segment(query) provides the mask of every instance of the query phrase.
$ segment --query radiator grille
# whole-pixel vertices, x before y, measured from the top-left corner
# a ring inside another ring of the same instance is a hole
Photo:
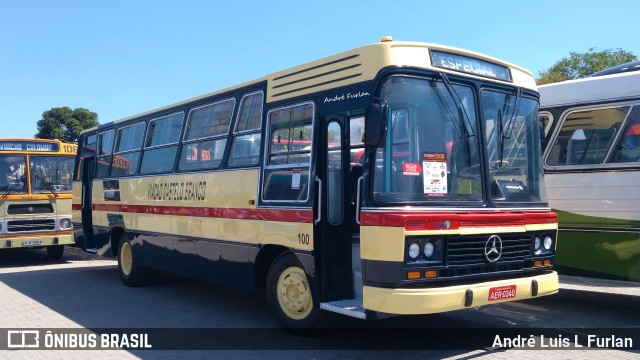
[[[30,220],[13,220],[7,222],[7,232],[21,232],[44,231],[56,230],[55,219],[32,219]]]
[[[446,268],[441,272],[441,276],[453,277],[474,275],[488,273],[505,272],[523,270],[525,259],[530,258],[533,254],[532,244],[533,234],[500,234],[502,245],[502,252],[500,257],[496,262],[492,263],[488,261],[485,255],[485,246],[490,235],[474,236],[452,236],[448,238],[448,242],[446,254]]]

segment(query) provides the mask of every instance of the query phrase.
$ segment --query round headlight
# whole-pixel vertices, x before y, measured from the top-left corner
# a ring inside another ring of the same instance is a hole
[[[63,229],[67,229],[71,228],[71,220],[65,218],[60,220],[60,227]]]
[[[420,247],[418,242],[415,242],[411,244],[409,248],[409,257],[413,260],[417,259],[417,258],[419,255],[420,251]]]
[[[534,248],[535,250],[539,250],[541,246],[542,241],[541,240],[537,235],[534,240]]]
[[[433,253],[434,255],[434,250],[435,248],[433,243],[431,242],[427,242],[424,247],[424,255],[428,258],[432,257]]]
[[[546,250],[550,250],[553,242],[551,237],[550,236],[546,236],[543,241],[543,245]]]

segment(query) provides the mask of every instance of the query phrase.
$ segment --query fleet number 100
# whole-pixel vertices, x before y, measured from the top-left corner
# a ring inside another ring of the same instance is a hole
[[[298,240],[300,244],[309,245],[310,241],[310,237],[309,234],[298,233]]]

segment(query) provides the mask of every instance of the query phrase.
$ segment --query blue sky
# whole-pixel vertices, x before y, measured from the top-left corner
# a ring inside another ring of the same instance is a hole
[[[464,48],[487,54],[525,67],[537,75],[573,51],[584,52],[593,47],[600,50],[621,48],[640,56],[640,41],[634,38],[640,1],[540,0],[523,2],[490,0],[478,1],[403,1],[301,1],[233,1],[35,0],[0,0],[0,137],[32,137],[43,112],[53,107],[82,107],[98,113],[100,122],[104,123],[264,76],[270,73],[377,41],[384,35],[391,35],[396,40],[431,42]]]

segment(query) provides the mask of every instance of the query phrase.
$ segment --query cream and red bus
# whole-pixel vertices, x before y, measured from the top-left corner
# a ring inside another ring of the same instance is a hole
[[[391,315],[436,313],[557,293],[559,279],[553,270],[557,220],[545,200],[538,120],[538,95],[532,73],[519,67],[481,54],[445,46],[386,40],[319,60],[232,87],[99,126],[81,133],[74,186],[74,218],[84,229],[77,239],[80,246],[97,253],[118,258],[120,277],[126,286],[144,285],[151,271],[161,270],[248,290],[265,289],[267,300],[280,324],[288,328],[317,326],[326,310],[360,318],[377,318]]]
[[[1,138],[0,146],[0,249],[27,248],[36,248],[45,247],[49,258],[56,259],[63,257],[64,246],[74,244],[71,216],[72,196],[72,178],[77,145],[64,143],[57,140],[10,138]]]

